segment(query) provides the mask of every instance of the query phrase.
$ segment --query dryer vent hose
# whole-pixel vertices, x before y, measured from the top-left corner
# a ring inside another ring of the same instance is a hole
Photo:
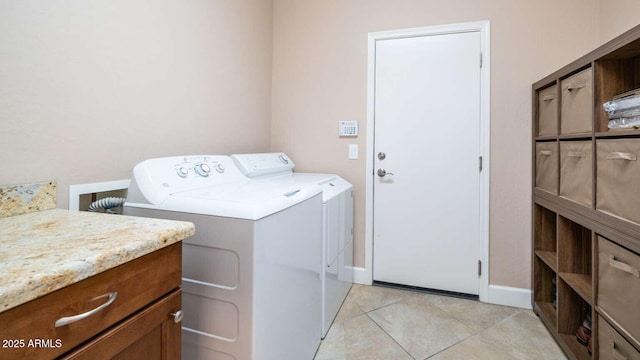
[[[100,209],[104,209],[108,212],[112,213],[115,211],[111,210],[122,205],[126,200],[125,198],[117,197],[107,197],[102,199],[101,199],[91,203],[89,206],[89,211],[95,212]]]

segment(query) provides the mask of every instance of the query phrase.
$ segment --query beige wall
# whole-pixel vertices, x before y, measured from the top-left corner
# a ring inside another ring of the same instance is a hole
[[[599,0],[598,39],[600,44],[609,40],[640,23],[640,1],[634,0]]]
[[[69,184],[106,181],[129,178],[134,165],[145,158],[184,154],[221,153],[267,151],[269,147],[272,33],[272,2],[263,0],[96,0],[92,1],[50,0],[19,1],[0,0],[0,185],[52,179],[58,181],[58,206],[66,208]]]
[[[491,21],[491,151],[490,242],[490,283],[523,288],[530,288],[531,150],[531,84],[537,80],[594,48],[597,42],[597,0],[533,1],[448,1],[445,6],[435,0],[347,0],[328,0],[312,2],[295,0],[274,0],[274,47],[272,109],[272,150],[289,152],[299,166],[298,170],[332,172],[340,174],[355,184],[356,206],[355,261],[358,266],[364,266],[365,165],[367,32],[484,20]],[[340,139],[337,134],[337,121],[355,119],[359,121],[361,135],[356,139]],[[359,160],[347,160],[347,143],[359,143],[361,152]]]

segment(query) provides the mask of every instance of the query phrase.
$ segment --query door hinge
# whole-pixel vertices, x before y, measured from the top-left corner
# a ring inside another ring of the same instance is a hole
[[[478,276],[480,277],[482,274],[482,264],[481,260],[478,260]]]
[[[483,66],[483,55],[484,54],[480,53],[480,68],[484,67]]]
[[[483,157],[481,156],[479,156],[479,171],[481,172],[483,169]]]

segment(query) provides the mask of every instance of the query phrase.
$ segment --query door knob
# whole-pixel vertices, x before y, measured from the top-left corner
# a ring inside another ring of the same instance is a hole
[[[379,152],[377,156],[379,160],[384,160],[386,158],[386,154],[383,152]]]
[[[387,175],[394,175],[393,173],[389,172],[382,168],[381,168],[377,170],[377,175],[380,177],[385,177]]]

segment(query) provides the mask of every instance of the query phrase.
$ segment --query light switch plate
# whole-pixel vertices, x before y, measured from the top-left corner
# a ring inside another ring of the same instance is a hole
[[[349,159],[358,159],[358,144],[349,144]]]

